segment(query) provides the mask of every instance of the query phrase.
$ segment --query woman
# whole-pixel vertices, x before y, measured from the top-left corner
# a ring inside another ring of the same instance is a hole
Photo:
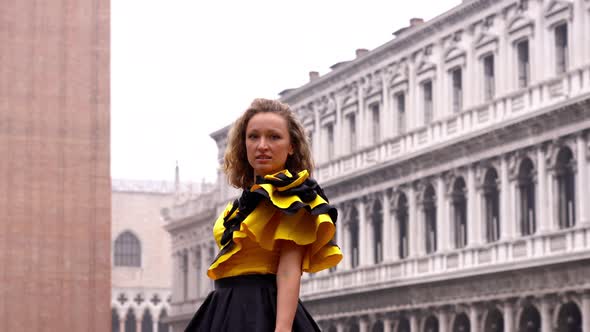
[[[321,188],[309,176],[313,166],[310,150],[303,128],[287,105],[275,100],[255,99],[247,110],[235,123],[230,133],[224,160],[224,170],[231,185],[244,190],[239,199],[229,204],[214,224],[213,234],[221,250],[208,270],[208,276],[215,280],[215,290],[209,294],[187,327],[185,332],[204,331],[245,331],[249,332],[320,331],[317,325],[298,299],[302,272],[315,272],[335,266],[342,258],[341,250],[331,241],[335,233],[336,209],[330,205]]]

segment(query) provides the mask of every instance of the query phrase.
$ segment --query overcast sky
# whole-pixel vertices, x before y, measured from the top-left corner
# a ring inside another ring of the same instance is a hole
[[[392,39],[392,32],[408,25],[410,17],[420,17],[429,20],[459,4],[461,0],[363,1],[310,0],[286,1],[274,0],[218,1],[180,0],[156,1],[123,0],[112,2],[111,87],[112,91],[111,124],[112,178],[124,179],[173,180],[176,160],[180,164],[181,181],[215,181],[217,149],[209,134],[231,123],[255,97],[277,98],[280,91],[307,83],[309,71],[317,71],[323,76],[335,62],[354,59],[356,48],[374,49]]]

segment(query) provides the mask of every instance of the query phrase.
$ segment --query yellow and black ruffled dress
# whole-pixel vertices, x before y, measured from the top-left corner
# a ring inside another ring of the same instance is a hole
[[[210,293],[189,324],[185,331],[254,331],[259,332],[274,331],[276,312],[276,275],[279,258],[280,241],[291,241],[305,248],[302,271],[314,273],[335,266],[343,258],[340,249],[333,241],[338,211],[330,205],[323,191],[305,170],[295,174],[285,170],[274,174],[259,177],[249,191],[244,191],[239,199],[229,204],[215,223],[213,232],[220,251],[208,270],[208,276],[215,280],[215,291]],[[293,331],[319,331],[318,326],[300,302],[294,320]]]

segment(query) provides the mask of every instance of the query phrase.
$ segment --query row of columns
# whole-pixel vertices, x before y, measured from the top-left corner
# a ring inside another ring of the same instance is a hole
[[[211,243],[204,243],[190,248],[177,251],[173,256],[174,263],[173,284],[172,296],[175,302],[190,300],[194,300],[206,296],[213,288],[213,283],[206,275],[209,266],[214,258],[216,249],[215,244]]]
[[[450,332],[541,332],[551,332],[559,328],[559,316],[562,305],[574,303],[581,316],[581,330],[575,330],[559,329],[563,332],[590,332],[590,291],[587,290],[579,294],[575,294],[575,300],[569,299],[559,302],[553,297],[542,296],[533,300],[517,299],[461,305],[446,305],[436,308],[429,308],[370,314],[358,316],[352,316],[329,320],[319,321],[324,331],[331,332]],[[535,326],[531,329],[521,330],[522,323],[527,324],[523,319],[532,319],[525,312],[525,308],[534,308],[540,314],[540,326]],[[494,328],[487,325],[495,310],[500,313],[503,324]],[[468,325],[462,329],[458,323],[458,318],[463,315],[468,318]],[[434,317],[438,323],[438,329],[430,330],[427,323]],[[402,325],[402,319],[407,319],[408,326]]]
[[[135,323],[136,325],[134,331],[126,331],[127,314],[120,314],[119,310],[115,310],[118,316],[119,328],[119,332],[142,332],[143,312],[139,315],[135,316]],[[155,317],[152,317],[152,332],[171,332],[171,325],[165,325],[165,330],[159,330],[160,324],[159,319],[160,315],[156,315]]]
[[[537,234],[556,230],[559,226],[557,213],[558,209],[557,184],[553,166],[547,167],[549,149],[558,150],[560,146],[539,145],[532,152],[520,157],[518,153],[500,156],[494,166],[499,175],[500,239],[506,240],[521,236],[518,231],[519,212],[519,201],[517,177],[519,163],[526,157],[536,161],[535,206],[536,212]],[[468,247],[483,244],[485,240],[485,213],[483,192],[481,184],[486,168],[479,169],[475,163],[463,170],[462,174],[466,181]],[[436,192],[437,240],[437,251],[453,249],[454,217],[449,192],[453,179],[442,174],[431,179],[427,183],[432,184]],[[580,132],[569,143],[575,157],[576,225],[583,226],[590,222],[589,210],[585,200],[589,194],[589,169],[587,151],[587,136],[585,132]],[[408,200],[408,244],[410,257],[425,255],[425,227],[424,210],[419,200],[423,190],[422,186],[403,185],[398,188],[405,194]],[[358,213],[359,266],[368,265],[375,263],[373,237],[374,233],[373,224],[367,215],[373,204],[373,199],[363,198],[341,204],[341,210],[350,210],[353,205]],[[382,246],[384,261],[390,261],[398,259],[399,237],[399,226],[395,210],[395,196],[387,190],[375,195],[381,200],[383,227]],[[338,224],[337,239],[345,251],[344,256],[349,258],[344,261],[344,269],[351,268],[352,247],[351,218],[345,214],[344,219]],[[476,181],[476,170],[481,174]]]
[[[333,137],[332,142],[328,142],[325,122],[317,110],[314,115],[313,136],[315,159],[324,162],[329,161],[328,149],[334,149],[335,157],[350,153],[348,147],[342,146],[341,142],[349,142],[346,138],[350,135],[344,117],[344,109],[352,106],[343,104],[347,98],[353,98],[357,121],[356,132],[358,149],[376,144],[370,137],[372,123],[367,101],[375,93],[374,89],[378,87],[380,113],[379,120],[381,139],[385,139],[399,135],[394,94],[403,91],[406,96],[406,128],[411,129],[424,126],[420,99],[420,87],[421,79],[416,72],[418,63],[414,63],[411,56],[401,62],[407,69],[389,73],[389,68],[376,68],[370,79],[378,82],[371,83],[374,88],[367,94],[362,78],[351,84],[350,91],[331,93],[323,103],[330,103],[330,108],[335,114],[333,120],[327,120],[332,123]],[[534,21],[530,37],[531,57],[530,71],[532,84],[552,78],[556,75],[553,63],[546,63],[554,60],[553,26],[545,21],[545,13],[549,1],[529,2],[528,14]],[[508,18],[498,14],[494,20],[497,27],[492,31],[499,31],[497,47],[492,50],[495,57],[496,83],[496,95],[504,95],[519,89],[513,43],[520,36],[511,36],[508,27],[508,22],[519,14],[514,13]],[[442,40],[432,46],[431,55],[422,54],[417,60],[437,63],[434,75],[429,76],[433,83],[434,104],[439,105],[434,115],[435,119],[444,117],[452,113],[450,90],[451,82],[449,76],[450,64],[446,64],[445,53],[451,45]],[[566,21],[571,32],[568,38],[568,58],[569,68],[578,68],[590,62],[590,45],[585,34],[590,24],[589,10],[583,0],[574,0],[571,20]],[[483,103],[482,87],[476,83],[482,81],[483,66],[480,59],[481,55],[472,47],[466,47],[464,56],[466,60],[461,66],[463,70],[463,108],[469,108]],[[394,74],[403,76],[406,83],[402,90],[391,84],[391,78]],[[466,29],[461,38],[474,40],[479,37]],[[457,45],[466,45],[471,43],[460,41]],[[330,143],[336,146],[329,147]]]

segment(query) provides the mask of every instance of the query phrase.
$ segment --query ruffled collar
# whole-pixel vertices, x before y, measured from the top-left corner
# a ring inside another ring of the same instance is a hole
[[[306,208],[312,215],[316,215],[327,213],[335,224],[337,217],[337,210],[329,204],[327,197],[322,189],[315,180],[309,177],[309,172],[304,170],[294,174],[287,170],[282,171],[262,177],[260,176],[256,177],[255,184],[248,190],[244,190],[239,198],[234,201],[230,210],[224,215],[223,220],[224,231],[220,243],[222,248],[215,260],[220,256],[231,249],[233,245],[233,233],[240,229],[240,225],[246,218],[258,205],[264,199],[269,200],[275,207],[288,214],[294,214],[302,208]],[[299,199],[293,200],[289,206],[282,206],[273,200],[273,196],[287,197],[296,195]],[[318,195],[322,198],[318,204],[316,199]],[[309,204],[316,201],[316,204],[311,205]]]

